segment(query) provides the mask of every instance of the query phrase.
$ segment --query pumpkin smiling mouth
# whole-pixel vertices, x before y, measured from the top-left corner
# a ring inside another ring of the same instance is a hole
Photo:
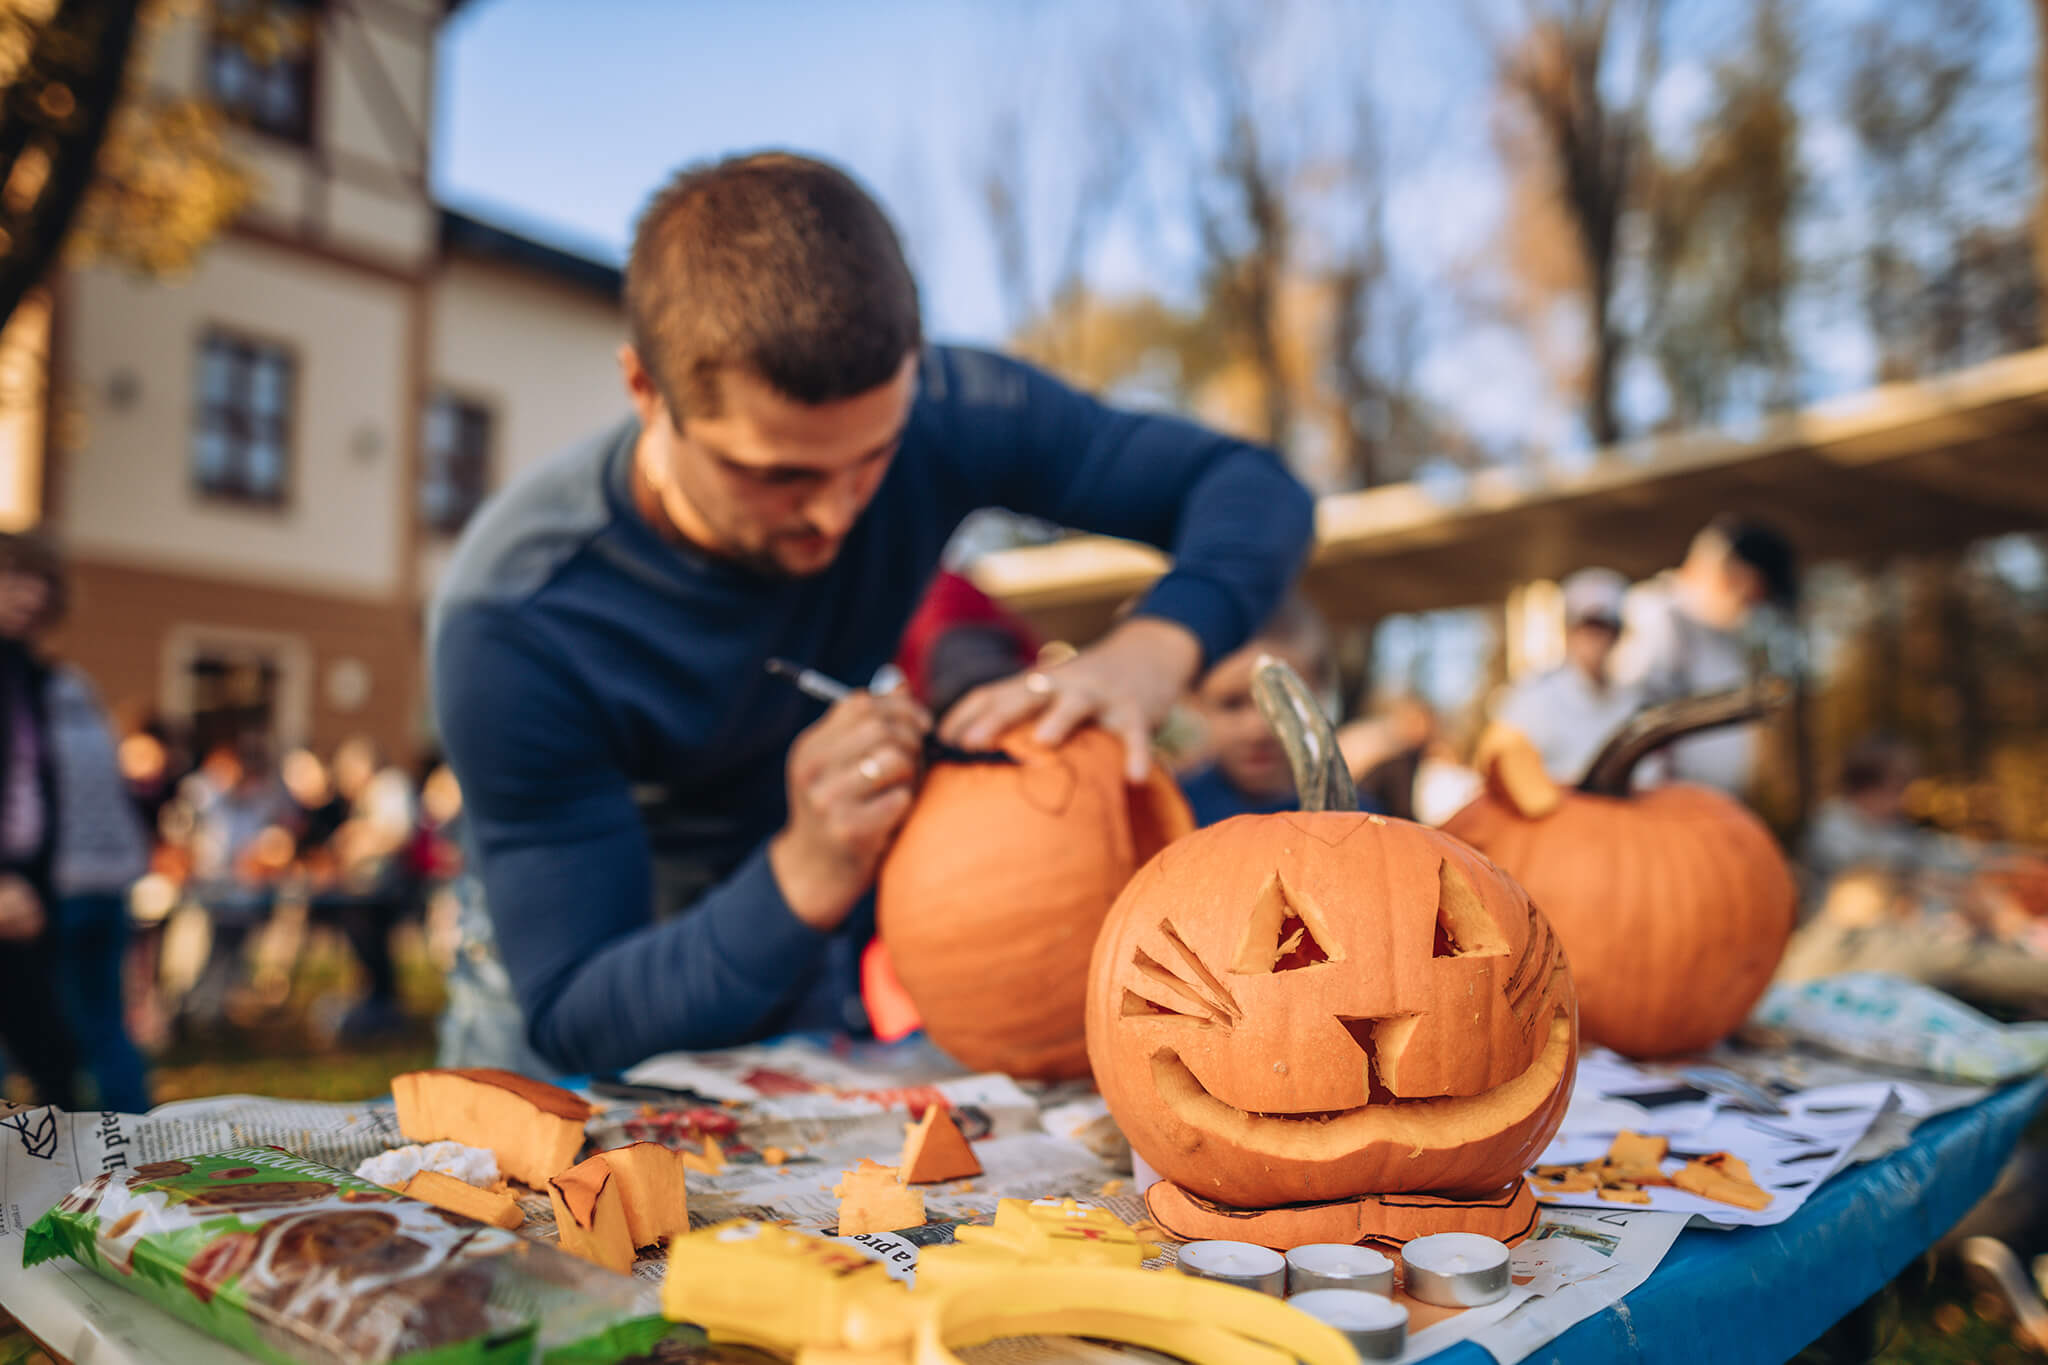
[[[1489,1137],[1535,1114],[1552,1101],[1573,1058],[1571,1022],[1562,1009],[1553,1015],[1546,1044],[1521,1074],[1478,1095],[1395,1100],[1340,1111],[1295,1115],[1249,1113],[1214,1097],[1171,1047],[1161,1047],[1150,1058],[1157,1094],[1181,1122],[1258,1154],[1290,1160],[1323,1161],[1351,1155],[1374,1143],[1441,1148]]]

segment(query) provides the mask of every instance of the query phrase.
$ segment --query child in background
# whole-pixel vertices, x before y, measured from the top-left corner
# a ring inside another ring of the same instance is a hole
[[[1296,809],[1299,803],[1286,755],[1252,698],[1252,671],[1261,654],[1270,654],[1291,665],[1331,711],[1336,678],[1328,630],[1313,608],[1296,597],[1285,601],[1255,638],[1211,669],[1194,691],[1190,705],[1205,729],[1211,762],[1184,776],[1181,785],[1200,827],[1243,814],[1265,814]]]

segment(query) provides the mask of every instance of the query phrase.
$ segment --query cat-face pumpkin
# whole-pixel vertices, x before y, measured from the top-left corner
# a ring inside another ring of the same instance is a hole
[[[1577,1052],[1576,1002],[1562,950],[1521,887],[1461,841],[1408,822],[1348,812],[1239,817],[1177,841],[1137,874],[1109,914],[1090,968],[1089,1055],[1099,1087],[1136,1152],[1187,1192],[1244,1209],[1402,1192],[1492,1195],[1517,1178],[1557,1131],[1569,1096]]]

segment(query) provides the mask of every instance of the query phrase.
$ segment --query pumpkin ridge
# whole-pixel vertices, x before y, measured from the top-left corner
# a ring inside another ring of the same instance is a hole
[[[1152,1053],[1151,1068],[1157,1092],[1177,1119],[1198,1131],[1212,1133],[1260,1157],[1311,1162],[1338,1160],[1374,1143],[1407,1144],[1441,1150],[1487,1137],[1533,1116],[1551,1103],[1573,1058],[1573,1028],[1561,1009],[1554,1014],[1547,1043],[1527,1068],[1514,1078],[1480,1095],[1431,1097],[1294,1116],[1242,1111],[1211,1095],[1174,1050],[1163,1046]]]

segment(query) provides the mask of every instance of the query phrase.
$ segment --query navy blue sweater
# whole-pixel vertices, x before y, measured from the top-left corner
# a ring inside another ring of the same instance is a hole
[[[796,1028],[861,1028],[857,956],[873,929],[869,904],[832,935],[812,930],[789,911],[767,863],[766,843],[785,821],[784,763],[789,744],[823,709],[763,670],[766,658],[781,656],[859,684],[889,659],[953,529],[970,511],[992,506],[1171,549],[1176,566],[1149,591],[1141,610],[1188,626],[1211,661],[1234,649],[1272,609],[1298,569],[1312,534],[1312,501],[1271,453],[1177,420],[1115,411],[1009,358],[936,346],[924,355],[920,389],[894,463],[830,569],[808,579],[772,580],[662,540],[634,509],[628,480],[638,425],[632,420],[531,470],[491,500],[466,533],[446,572],[429,620],[431,687],[441,737],[464,794],[470,851],[535,1050],[567,1071],[613,1070],[663,1050],[717,1048]]]

